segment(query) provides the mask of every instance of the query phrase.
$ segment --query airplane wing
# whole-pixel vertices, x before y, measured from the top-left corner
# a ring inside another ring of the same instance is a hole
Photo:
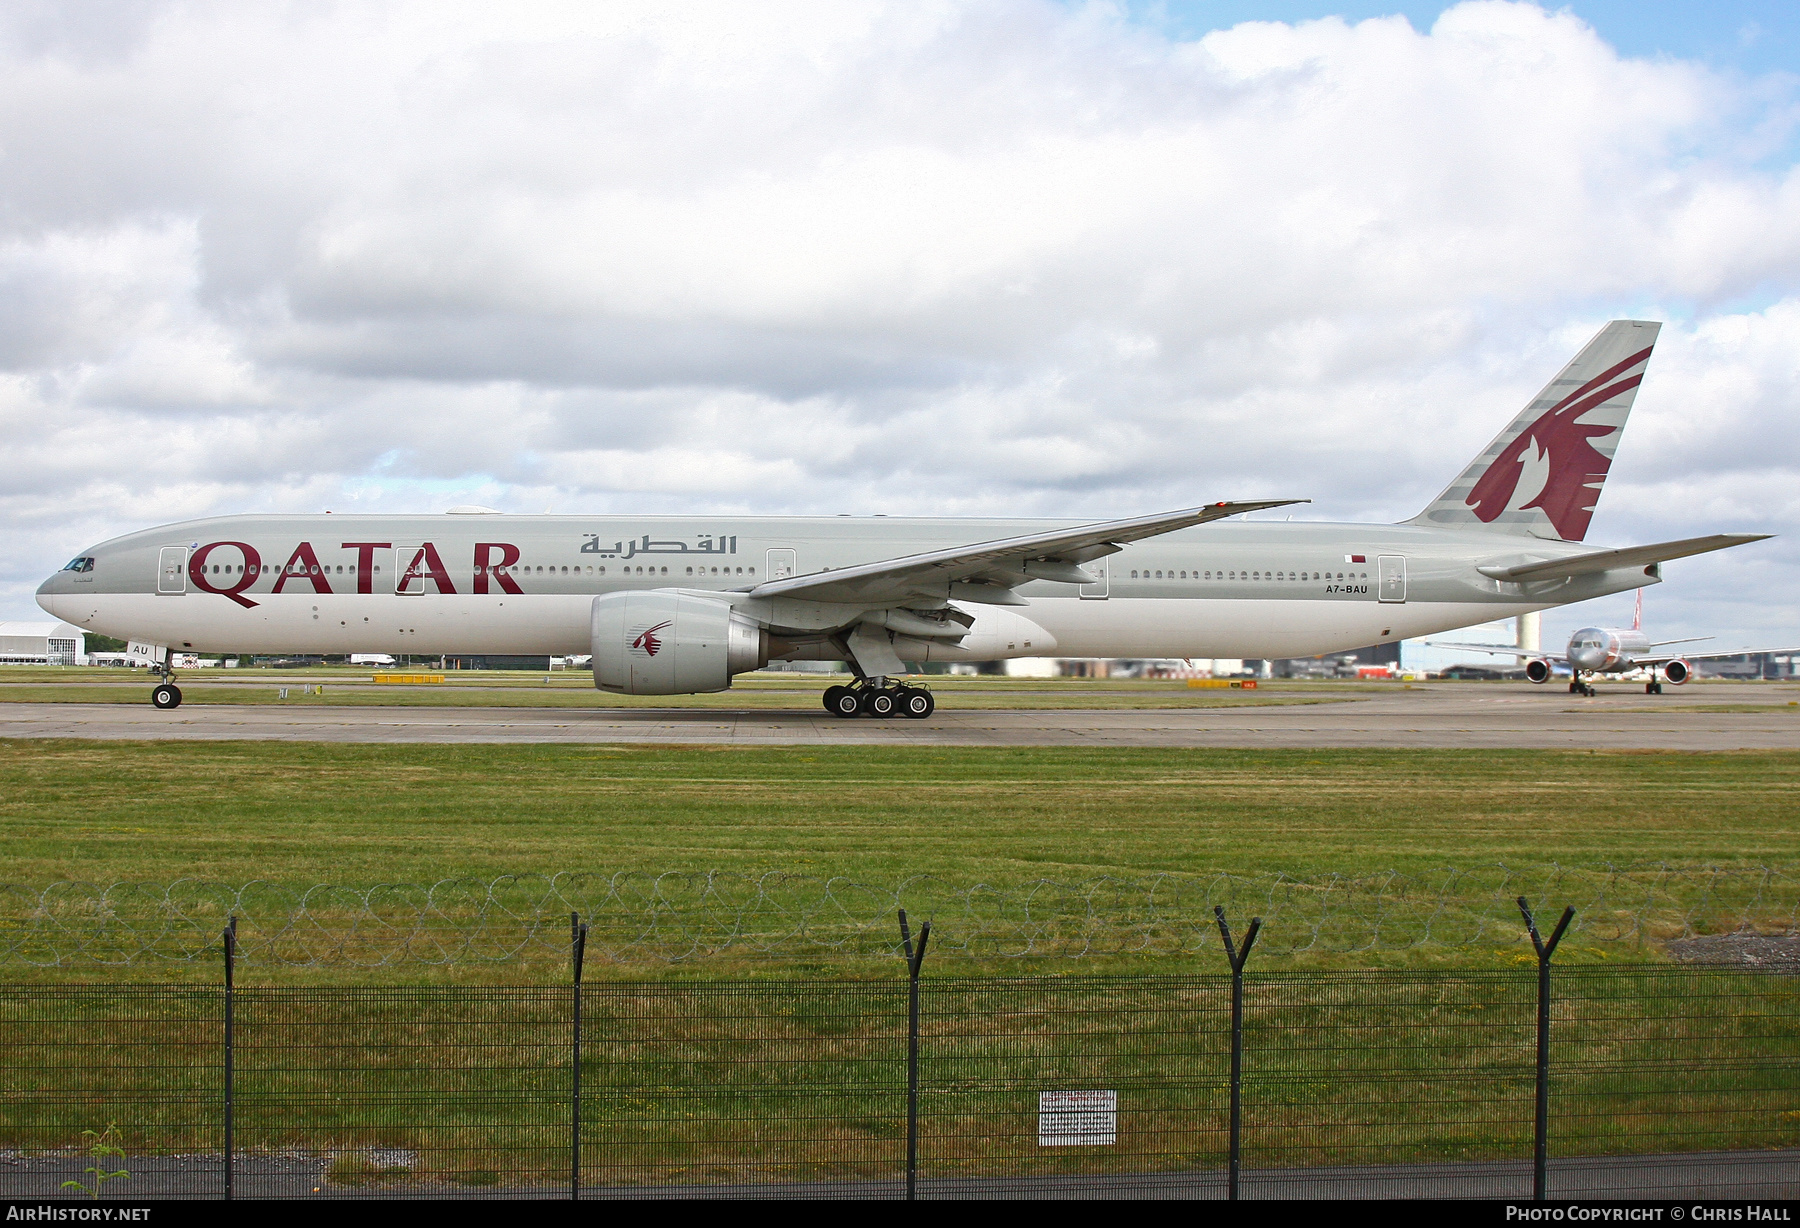
[[[1565,654],[1556,652],[1526,651],[1515,647],[1498,645],[1436,641],[1423,641],[1426,645],[1431,647],[1484,652],[1493,655],[1502,655],[1525,659],[1566,660]]]
[[[1120,545],[1243,513],[1306,502],[1291,500],[1223,501],[1202,507],[1152,516],[1109,521],[899,557],[894,559],[769,581],[749,591],[756,598],[778,597],[878,607],[899,604],[925,597],[1001,605],[1030,604],[1011,590],[1036,578],[1074,584],[1092,583],[1096,577],[1081,570],[1078,564],[1118,552]]]
[[[1635,663],[1659,663],[1675,659],[1690,660],[1704,660],[1770,653],[1775,654],[1787,654],[1800,653],[1800,646],[1787,646],[1783,647],[1749,647],[1719,650],[1703,653],[1686,653],[1651,655],[1632,657]]]
[[[1620,549],[1601,551],[1548,560],[1509,558],[1477,566],[1480,573],[1494,579],[1515,581],[1559,578],[1656,563],[1732,547],[1768,538],[1770,534],[1717,534],[1703,537]]]

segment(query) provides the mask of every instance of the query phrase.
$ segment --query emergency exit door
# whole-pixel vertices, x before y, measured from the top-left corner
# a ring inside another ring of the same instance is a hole
[[[1385,603],[1405,603],[1407,596],[1406,559],[1401,556],[1378,556],[1378,601]]]
[[[797,572],[797,552],[792,549],[769,549],[766,553],[766,575],[769,580],[778,580],[793,577]]]

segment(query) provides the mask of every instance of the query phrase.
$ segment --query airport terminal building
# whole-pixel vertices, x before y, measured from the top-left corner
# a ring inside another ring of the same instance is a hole
[[[85,636],[79,629],[67,623],[50,621],[36,622],[0,621],[0,664],[20,665],[28,664],[75,665],[85,663]]]

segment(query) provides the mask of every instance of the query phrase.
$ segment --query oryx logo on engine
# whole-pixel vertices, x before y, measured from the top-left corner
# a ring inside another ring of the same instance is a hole
[[[640,632],[631,642],[630,648],[638,650],[653,658],[659,651],[663,643],[656,633],[662,631],[671,625],[673,620],[666,620]]]

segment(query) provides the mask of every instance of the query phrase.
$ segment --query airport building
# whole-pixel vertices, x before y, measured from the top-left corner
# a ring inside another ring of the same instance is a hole
[[[67,623],[50,621],[36,622],[9,622],[0,622],[0,664],[22,665],[27,664],[76,665],[85,663],[85,636],[80,630]]]

